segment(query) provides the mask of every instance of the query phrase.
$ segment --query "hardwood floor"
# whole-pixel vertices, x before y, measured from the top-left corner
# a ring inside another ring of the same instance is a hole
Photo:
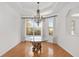
[[[33,53],[32,50],[32,46],[31,42],[22,42],[15,47],[9,51],[5,54],[4,53],[3,57],[71,57],[71,55],[59,46],[56,44],[48,43],[46,42],[42,42],[42,48],[41,53]]]

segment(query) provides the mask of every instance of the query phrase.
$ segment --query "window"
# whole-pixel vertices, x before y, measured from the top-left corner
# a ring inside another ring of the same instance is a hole
[[[73,36],[75,33],[75,20],[72,20],[72,29],[71,32]]]
[[[49,35],[53,35],[54,28],[53,23],[53,18],[49,18],[51,19],[48,19],[48,29]]]
[[[26,35],[33,35],[33,31],[34,31],[34,35],[41,35],[41,22],[39,26],[32,20],[30,19],[26,20],[25,21],[25,29]]]

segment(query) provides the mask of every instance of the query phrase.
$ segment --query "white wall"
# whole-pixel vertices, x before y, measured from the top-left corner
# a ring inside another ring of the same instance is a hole
[[[67,32],[69,32],[67,29],[67,22],[66,24],[67,18],[66,17],[68,12],[70,8],[77,7],[79,6],[79,3],[69,3],[68,5],[64,6],[64,7],[60,12],[57,18],[56,31],[57,38],[58,42],[59,45],[67,51],[73,56],[79,56],[79,36],[78,35],[76,36],[77,35],[73,36]],[[79,23],[76,24],[76,25],[78,28],[77,29],[79,30]],[[79,32],[78,31],[78,33],[79,33]]]
[[[15,46],[19,43],[21,39],[20,38],[20,18],[16,11],[15,11],[5,3],[0,3],[0,56],[1,56],[9,50]]]

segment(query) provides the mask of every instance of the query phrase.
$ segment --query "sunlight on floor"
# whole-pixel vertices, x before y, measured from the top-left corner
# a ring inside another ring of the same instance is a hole
[[[49,57],[53,55],[53,49],[52,48],[48,48],[48,55]]]

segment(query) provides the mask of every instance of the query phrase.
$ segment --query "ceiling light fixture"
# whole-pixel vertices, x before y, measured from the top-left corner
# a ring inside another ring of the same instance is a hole
[[[44,17],[40,15],[39,3],[38,1],[37,4],[37,11],[36,9],[37,14],[38,15],[34,16],[34,20],[37,24],[39,27],[39,23],[44,19]]]

